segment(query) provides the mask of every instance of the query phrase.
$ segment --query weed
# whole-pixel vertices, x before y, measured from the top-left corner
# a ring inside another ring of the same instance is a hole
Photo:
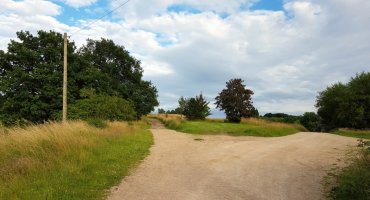
[[[334,175],[336,182],[336,186],[331,190],[330,195],[331,199],[345,200],[349,199],[354,200],[361,200],[370,199],[370,141],[359,140],[359,148],[355,156],[352,157],[351,164],[346,167],[338,174]]]

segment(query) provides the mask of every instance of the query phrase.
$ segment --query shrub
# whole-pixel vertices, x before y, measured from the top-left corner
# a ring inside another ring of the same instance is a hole
[[[90,98],[77,101],[77,103],[70,105],[68,115],[69,119],[82,119],[86,120],[89,119],[112,120],[110,121],[117,120],[134,120],[136,114],[133,107],[132,103],[124,99],[118,97],[112,96],[95,96]]]
[[[302,117],[300,120],[300,123],[308,130],[312,132],[317,132],[321,130],[320,121],[320,117],[316,114],[313,112],[306,112]]]

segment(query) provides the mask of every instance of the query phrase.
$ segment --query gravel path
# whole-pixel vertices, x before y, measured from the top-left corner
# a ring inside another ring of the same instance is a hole
[[[119,186],[112,188],[112,192],[108,199],[113,200],[140,200],[144,199],[157,200],[223,200],[230,199],[234,200],[243,199],[257,200],[261,199],[272,200],[276,199],[297,200],[303,199],[308,200],[324,199],[322,181],[328,170],[341,165],[346,150],[357,144],[356,139],[322,133],[300,133],[284,137],[270,138],[219,136],[200,136],[182,133],[166,129],[155,120],[151,130],[154,136],[155,145],[151,148],[151,153],[131,175],[125,178]]]

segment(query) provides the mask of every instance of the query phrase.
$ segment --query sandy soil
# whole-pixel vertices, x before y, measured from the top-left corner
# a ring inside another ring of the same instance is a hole
[[[327,171],[343,163],[343,157],[349,148],[356,145],[356,139],[322,133],[300,133],[288,136],[275,138],[218,136],[200,136],[181,133],[163,128],[157,121],[151,129],[154,136],[155,144],[151,149],[151,153],[131,175],[125,178],[119,186],[112,188],[112,192],[108,199],[112,200],[151,199],[176,200],[181,199],[188,200],[249,199],[253,200],[264,199],[268,200],[281,199],[298,200],[303,199],[308,200],[325,199],[322,182]]]

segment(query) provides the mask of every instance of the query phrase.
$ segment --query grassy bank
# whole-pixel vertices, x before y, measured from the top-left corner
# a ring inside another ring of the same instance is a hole
[[[332,132],[332,133],[343,136],[353,137],[366,139],[370,139],[370,130],[361,130],[345,129],[341,129],[337,130]]]
[[[331,190],[330,197],[337,200],[346,200],[350,199],[355,200],[361,200],[370,199],[370,141],[361,141],[359,146],[360,146],[355,155],[351,158],[350,162],[351,164],[346,167],[342,170],[341,170],[339,174],[335,175],[336,182],[336,186]]]
[[[168,128],[183,132],[195,134],[224,134],[236,136],[257,136],[268,137],[283,136],[296,133],[305,130],[302,126],[294,124],[289,124],[272,122],[260,119],[250,118],[252,119],[243,119],[240,124],[230,123],[226,123],[221,119],[210,119],[203,121],[189,121],[183,120],[178,116],[169,116],[168,114],[167,118],[162,116],[155,116],[159,119],[165,124]]]
[[[129,123],[115,122],[108,123],[108,127],[102,129],[91,126],[83,122],[70,122],[66,124],[52,123],[28,127],[24,129],[17,128],[13,129],[0,129],[0,199],[102,199],[111,187],[119,183],[121,179],[149,153],[149,148],[153,142],[152,136],[147,129],[148,125],[144,122]]]

